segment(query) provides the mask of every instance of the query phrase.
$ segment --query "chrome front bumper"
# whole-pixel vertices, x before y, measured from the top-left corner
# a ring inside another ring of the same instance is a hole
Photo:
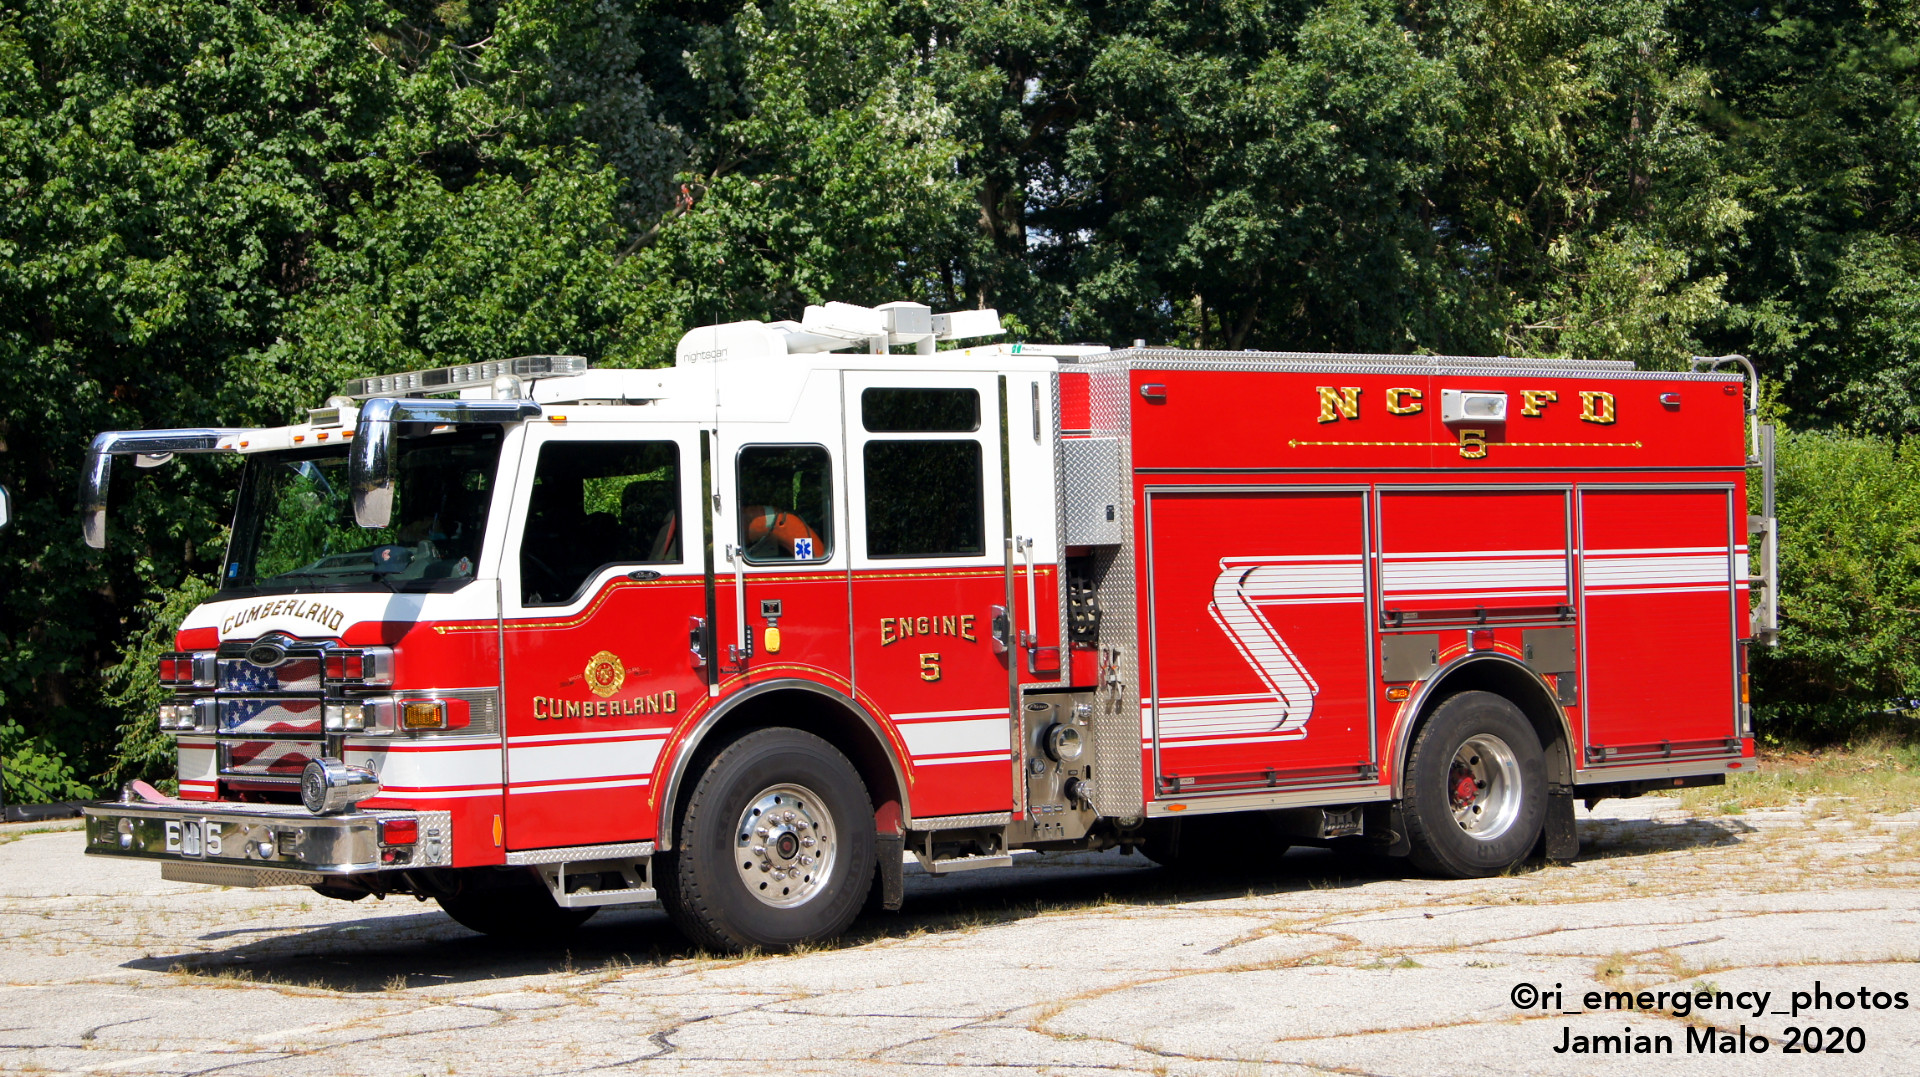
[[[180,801],[152,802],[132,800],[98,803],[85,808],[88,855],[160,861],[167,879],[232,886],[311,885],[328,877],[376,871],[451,865],[451,813],[382,810],[318,816],[299,806]],[[396,819],[417,819],[419,836],[414,844],[383,847],[379,839],[379,822]]]

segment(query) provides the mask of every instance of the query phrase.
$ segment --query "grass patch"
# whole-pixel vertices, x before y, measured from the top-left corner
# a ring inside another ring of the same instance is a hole
[[[73,831],[83,829],[85,820],[75,820],[41,823],[8,828],[0,831],[0,845],[11,843],[25,837],[49,833]]]
[[[1797,747],[1761,750],[1756,771],[1731,775],[1726,786],[1680,790],[1681,805],[1699,815],[1734,814],[1751,809],[1784,807],[1816,798],[1846,798],[1854,807],[1877,813],[1905,812],[1920,808],[1920,744],[1887,735],[1882,735],[1843,747],[1814,749]]]

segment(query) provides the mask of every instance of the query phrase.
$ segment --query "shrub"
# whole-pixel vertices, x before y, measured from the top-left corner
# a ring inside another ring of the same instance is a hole
[[[1777,649],[1757,648],[1753,668],[1757,726],[1763,737],[1839,741],[1869,726],[1883,724],[1889,711],[1911,713],[1920,694],[1920,443],[1783,431],[1777,444],[1777,511],[1781,524],[1780,574],[1782,631]]]

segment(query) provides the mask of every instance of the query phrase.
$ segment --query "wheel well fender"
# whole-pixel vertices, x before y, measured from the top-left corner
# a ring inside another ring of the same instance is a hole
[[[876,811],[876,826],[883,830],[899,829],[910,817],[906,778],[879,720],[858,702],[824,685],[801,679],[783,679],[756,684],[733,695],[707,714],[679,741],[659,779],[656,847],[663,851],[673,848],[675,826],[702,768],[728,744],[754,729],[783,726],[810,732],[846,754],[867,787]]]
[[[1515,658],[1495,652],[1476,652],[1455,660],[1424,682],[1418,696],[1407,706],[1392,738],[1390,759],[1394,760],[1392,792],[1396,799],[1403,795],[1407,755],[1419,729],[1442,701],[1462,691],[1480,690],[1502,696],[1521,710],[1538,737],[1544,752],[1548,783],[1570,785],[1573,779],[1573,735],[1568,717],[1541,675]]]

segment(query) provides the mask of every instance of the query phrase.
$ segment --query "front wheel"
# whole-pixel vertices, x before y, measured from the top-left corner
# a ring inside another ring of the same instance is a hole
[[[677,829],[675,852],[655,867],[661,901],[676,924],[695,944],[732,953],[752,948],[779,950],[839,935],[860,911],[875,872],[874,814],[863,782],[844,755],[816,736],[786,727],[751,732],[722,750],[695,785]]]
[[[1508,700],[1492,693],[1472,690],[1449,697],[1437,707],[1418,735],[1407,763],[1404,807],[1414,863],[1425,872],[1461,878],[1487,877],[1508,869],[1528,855],[1542,831],[1545,808],[1545,763],[1539,740],[1524,715]]]

